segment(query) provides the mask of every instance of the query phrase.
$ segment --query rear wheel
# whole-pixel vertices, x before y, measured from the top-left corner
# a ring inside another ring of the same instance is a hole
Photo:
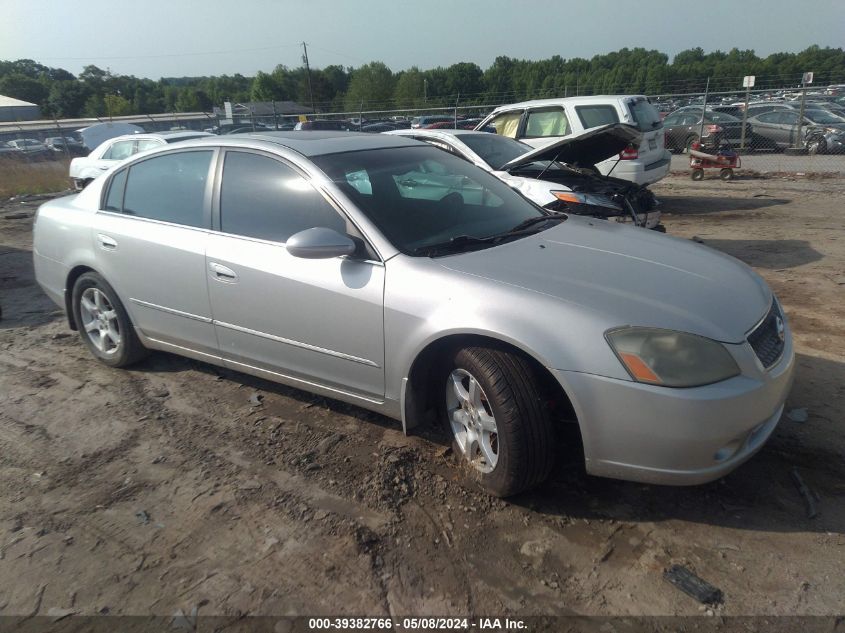
[[[704,172],[703,169],[693,169],[691,173],[691,179],[695,181],[699,181],[703,180],[704,176]]]
[[[691,135],[685,140],[684,147],[684,152],[688,154],[692,148],[692,144],[698,141],[698,135]]]
[[[720,176],[721,180],[725,181],[729,181],[733,179],[734,173],[732,169],[728,168],[724,168],[720,170]]]
[[[97,273],[90,272],[82,275],[78,278],[73,288],[72,303],[74,318],[83,341],[94,356],[107,365],[114,367],[122,367],[130,365],[140,360],[148,354],[138,338],[123,306],[112,287]]]
[[[507,351],[481,347],[461,349],[455,356],[445,376],[445,414],[458,452],[479,475],[481,485],[493,495],[509,496],[537,485],[547,477],[552,465],[554,447],[548,411],[539,393],[536,374],[530,364],[520,355]]]

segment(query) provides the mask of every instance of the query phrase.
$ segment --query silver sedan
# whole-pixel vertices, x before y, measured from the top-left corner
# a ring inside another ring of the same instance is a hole
[[[486,171],[429,145],[395,136],[324,132],[265,133],[198,139],[142,153],[106,172],[78,195],[47,202],[38,212],[34,233],[35,274],[44,291],[67,312],[69,323],[97,359],[116,368],[131,365],[151,350],[165,350],[357,404],[400,420],[406,432],[421,424],[442,422],[486,490],[508,496],[542,482],[553,464],[556,428],[570,423],[579,429],[588,473],[664,484],[696,484],[723,476],[758,451],[778,424],[792,379],[794,360],[790,331],[776,297],[760,277],[742,263],[697,244],[601,220],[544,211]]]

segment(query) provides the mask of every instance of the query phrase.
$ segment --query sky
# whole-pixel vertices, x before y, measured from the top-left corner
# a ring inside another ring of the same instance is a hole
[[[707,50],[753,49],[760,57],[775,52],[797,52],[811,45],[845,47],[845,0],[621,0],[268,0],[133,0],[0,0],[0,18],[4,26],[0,40],[0,61],[27,58],[77,74],[90,63],[117,74],[151,78],[269,72],[278,64],[296,67],[302,64],[302,41],[307,42],[310,66],[318,68],[333,64],[356,67],[373,60],[382,61],[395,71],[415,66],[425,69],[472,61],[485,69],[500,55],[523,59],[590,57],[628,47],[655,49],[670,55],[697,46]]]

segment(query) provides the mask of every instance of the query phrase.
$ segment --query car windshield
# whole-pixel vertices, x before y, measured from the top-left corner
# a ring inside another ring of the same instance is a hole
[[[497,170],[510,161],[532,150],[531,146],[514,139],[494,134],[486,133],[482,134],[469,134],[456,136],[459,140],[467,146],[493,169]]]
[[[833,114],[823,110],[805,110],[805,117],[813,123],[825,125],[828,124],[832,125],[845,123],[845,120]]]
[[[482,239],[509,231],[527,220],[544,216],[545,212],[514,191],[500,180],[462,159],[430,146],[420,146],[359,151],[317,156],[312,159],[328,176],[367,216],[400,251],[413,255],[425,254],[425,247],[451,242],[473,248],[492,246],[499,242],[477,243],[477,239]]]

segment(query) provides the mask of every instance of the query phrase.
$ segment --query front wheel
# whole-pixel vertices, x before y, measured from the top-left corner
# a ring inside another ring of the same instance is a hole
[[[82,275],[78,278],[73,288],[72,303],[74,318],[83,341],[93,355],[105,364],[114,367],[123,367],[133,364],[147,355],[148,351],[141,343],[122,304],[111,286],[98,273],[90,272]]]
[[[552,465],[554,448],[549,414],[537,387],[537,376],[530,364],[520,355],[507,351],[481,347],[461,349],[455,356],[445,377],[445,414],[458,452],[479,475],[481,484],[488,492],[501,497],[509,496],[538,485],[547,477]]]
[[[813,155],[822,154],[826,153],[826,140],[822,137],[813,137],[809,142],[807,148],[808,154]]]

